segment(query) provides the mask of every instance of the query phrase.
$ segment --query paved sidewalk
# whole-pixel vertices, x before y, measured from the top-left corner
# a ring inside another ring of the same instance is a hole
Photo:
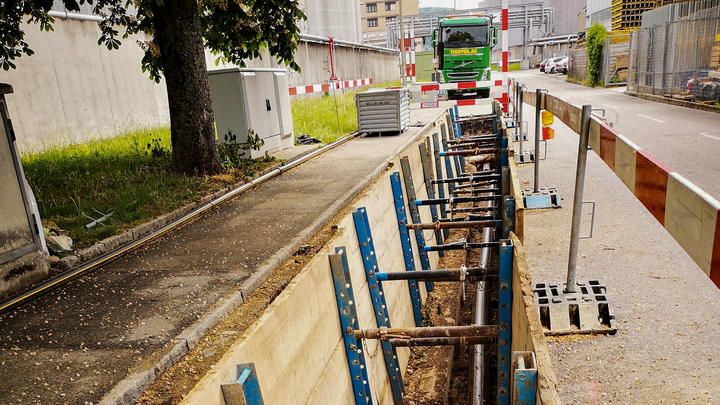
[[[420,127],[413,127],[400,136],[358,138],[323,154],[223,204],[159,240],[63,287],[0,317],[0,364],[3,374],[0,384],[0,397],[3,403],[95,403],[127,375],[149,369],[175,345],[174,339],[181,331],[204,317],[239,289],[257,269],[301,241],[319,221],[330,219],[345,197],[418,131]],[[412,121],[428,122],[439,113],[439,109],[413,110]]]
[[[589,151],[584,201],[597,201],[594,238],[580,241],[577,280],[602,279],[608,287],[608,296],[614,306],[618,329],[616,336],[570,337],[550,339],[550,351],[560,384],[560,396],[566,404],[603,403],[633,404],[686,403],[720,403],[720,373],[718,347],[720,343],[720,292],[692,260],[593,151]],[[564,282],[566,275],[578,137],[556,118],[556,139],[549,141],[548,159],[541,161],[541,186],[556,186],[563,199],[563,209],[526,212],[525,227],[527,256],[534,281]],[[532,188],[532,165],[522,165],[520,171],[523,188]],[[529,118],[529,128],[534,128],[534,108],[526,105],[523,116]],[[590,228],[587,209],[583,218],[582,233],[586,234]]]

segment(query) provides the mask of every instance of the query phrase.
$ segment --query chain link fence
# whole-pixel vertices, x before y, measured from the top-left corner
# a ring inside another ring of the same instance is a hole
[[[689,81],[720,81],[720,75],[714,79],[719,67],[717,59],[720,54],[720,7],[712,7],[707,9],[687,14],[672,21],[642,28],[631,35],[628,80],[628,91],[669,96],[687,94]],[[720,90],[720,82],[716,87]]]

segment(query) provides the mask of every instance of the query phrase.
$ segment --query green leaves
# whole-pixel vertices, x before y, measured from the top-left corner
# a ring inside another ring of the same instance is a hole
[[[588,63],[587,64],[587,78],[590,85],[593,86],[602,85],[601,71],[603,60],[603,50],[607,37],[607,29],[602,25],[596,23],[588,29],[586,34]]]

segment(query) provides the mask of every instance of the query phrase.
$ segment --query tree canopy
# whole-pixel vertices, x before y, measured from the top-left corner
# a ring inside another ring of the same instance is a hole
[[[306,18],[299,6],[298,0],[198,0],[198,12],[206,47],[226,61],[244,66],[243,60],[260,57],[263,46],[267,48],[268,52],[295,70],[300,70],[292,58],[300,35],[298,23]],[[102,18],[98,25],[102,34],[97,42],[110,50],[119,48],[122,39],[141,32],[148,34],[152,38],[154,32],[153,7],[162,8],[164,0],[60,0],[68,11],[78,12],[83,4],[91,5],[93,13]],[[22,22],[25,17],[28,23],[37,23],[43,31],[53,31],[54,18],[49,13],[53,5],[53,0],[0,0],[0,65],[5,71],[15,67],[14,61],[23,55],[29,56],[34,53],[30,44],[26,42]],[[162,73],[162,56],[156,44],[151,40],[140,43],[145,52],[141,67],[157,81]]]
[[[204,50],[208,49],[225,61],[245,67],[245,59],[258,58],[264,49],[273,57],[297,71],[299,67],[294,61],[294,55],[300,36],[299,22],[306,18],[299,5],[298,0],[58,0],[69,12],[79,12],[81,5],[87,4],[94,14],[100,17],[98,45],[103,45],[110,50],[119,48],[122,41],[136,34],[146,33],[137,40],[144,52],[140,67],[156,82],[164,76],[168,94],[172,147],[172,164],[175,169],[190,174],[214,173],[220,170],[215,138],[214,117],[209,90]],[[15,59],[33,54],[31,46],[25,39],[24,20],[31,24],[39,24],[42,31],[52,31],[54,19],[50,14],[54,0],[0,0],[0,65],[4,70],[15,69]]]

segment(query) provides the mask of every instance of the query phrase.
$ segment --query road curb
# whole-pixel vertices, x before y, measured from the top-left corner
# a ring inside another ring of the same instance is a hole
[[[718,113],[720,113],[720,108],[716,108],[716,107],[688,101],[675,99],[657,95],[653,95],[629,91],[625,90],[625,94],[635,97],[647,100],[678,106],[689,108],[697,110]]]
[[[243,303],[245,298],[255,291],[279,265],[293,255],[301,245],[324,226],[329,223],[340,210],[347,205],[370,184],[378,179],[382,173],[391,167],[391,163],[401,152],[418,139],[431,127],[435,127],[438,120],[444,112],[443,110],[394,151],[392,155],[379,164],[373,171],[339,198],[302,231],[285,247],[274,254],[262,264],[243,283],[239,290],[231,295],[227,300],[209,312],[199,321],[181,331],[174,340],[179,341],[151,368],[128,376],[119,382],[101,399],[100,404],[131,404],[165,371],[177,363],[179,359],[189,352],[205,334],[218,324],[232,311],[236,309]]]

